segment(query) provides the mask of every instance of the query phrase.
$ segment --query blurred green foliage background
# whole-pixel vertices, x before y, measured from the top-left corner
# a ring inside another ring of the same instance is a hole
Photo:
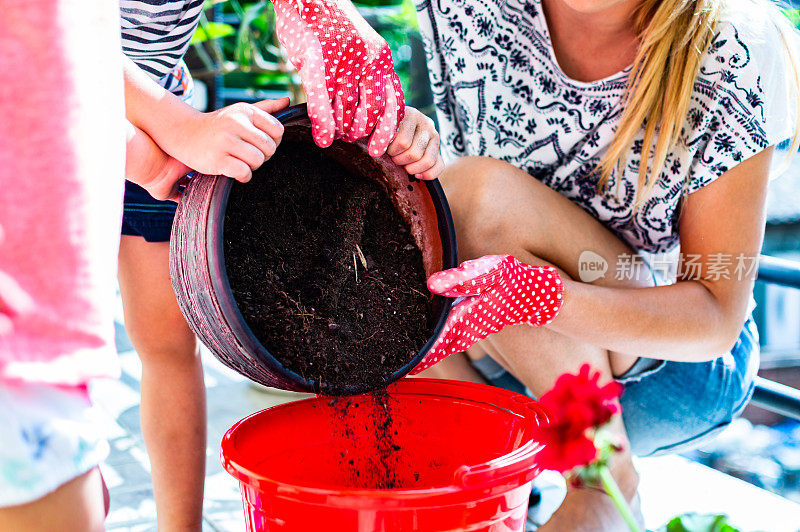
[[[198,28],[193,38],[187,61],[194,77],[206,83],[210,88],[209,100],[211,108],[237,101],[256,100],[290,94],[294,102],[304,100],[298,77],[279,44],[275,31],[275,16],[270,0],[207,0]],[[386,39],[392,51],[396,70],[406,93],[407,102],[431,113],[427,74],[422,46],[419,36],[415,9],[412,0],[355,0],[354,4],[371,25]]]

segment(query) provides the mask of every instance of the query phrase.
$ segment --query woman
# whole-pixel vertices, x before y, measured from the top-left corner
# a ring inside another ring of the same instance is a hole
[[[751,393],[758,362],[758,337],[750,317],[754,267],[763,235],[766,186],[774,145],[794,135],[798,93],[792,29],[775,8],[759,0],[432,0],[418,4],[420,24],[427,45],[443,145],[449,164],[442,177],[456,225],[461,260],[492,254],[511,254],[521,262],[498,259],[476,267],[489,288],[460,292],[475,276],[468,272],[449,273],[456,281],[430,283],[432,290],[449,295],[482,295],[466,299],[429,362],[460,350],[506,324],[527,323],[502,330],[426,371],[426,375],[483,381],[540,394],[551,387],[556,377],[587,362],[625,385],[622,416],[613,421],[614,430],[628,451],[613,463],[614,473],[628,499],[634,499],[638,481],[630,456],[676,451],[716,433],[743,409]],[[612,530],[624,527],[606,497],[597,490],[570,488],[562,506],[541,530]],[[543,272],[564,283],[557,296],[525,309],[527,318],[515,315],[523,303],[512,303],[504,321],[486,312],[500,298],[519,301],[543,288]],[[529,291],[492,284],[496,278],[513,281],[522,275],[534,280]]]

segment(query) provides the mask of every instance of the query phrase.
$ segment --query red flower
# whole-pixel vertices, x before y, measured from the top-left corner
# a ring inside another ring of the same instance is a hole
[[[568,419],[571,424],[585,428],[602,426],[620,409],[616,400],[623,392],[623,386],[615,382],[611,382],[601,387],[598,383],[601,375],[599,371],[593,372],[588,364],[583,364],[577,375],[571,374],[563,374],[557,380],[553,388],[542,396],[538,401],[544,406],[559,420]]]
[[[576,433],[573,427],[566,423],[554,422],[536,429],[536,440],[544,444],[543,448],[538,452],[537,457],[538,464],[545,469],[556,470],[563,473],[590,463],[596,459],[598,453],[593,440],[588,437],[585,429]]]
[[[551,390],[541,396],[539,401],[549,412],[552,421],[536,429],[536,439],[545,445],[538,455],[539,464],[545,468],[565,472],[579,466],[588,464],[597,458],[597,452],[593,440],[587,432],[608,422],[613,415],[619,411],[619,406],[616,400],[622,392],[623,387],[615,381],[599,387],[600,372],[593,372],[587,363],[580,368],[579,374],[565,374],[560,376]]]

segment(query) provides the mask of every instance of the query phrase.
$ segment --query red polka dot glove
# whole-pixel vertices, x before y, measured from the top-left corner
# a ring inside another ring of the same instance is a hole
[[[448,297],[464,297],[452,308],[442,333],[428,354],[410,373],[416,374],[432,366],[453,353],[461,352],[493,333],[499,332],[507,325],[526,323],[535,326],[545,325],[554,319],[563,304],[563,283],[556,269],[549,267],[538,267],[522,263],[510,255],[491,255],[464,262],[458,267],[433,274],[428,280],[428,287],[431,292]]]
[[[273,0],[277,19],[277,34],[299,74],[308,99],[308,108],[314,140],[321,147],[328,147],[336,137],[351,142],[372,133],[368,146],[369,152],[374,158],[382,155],[395,136],[404,112],[404,95],[393,66],[391,53],[385,40],[377,34],[361,16],[349,0]]]

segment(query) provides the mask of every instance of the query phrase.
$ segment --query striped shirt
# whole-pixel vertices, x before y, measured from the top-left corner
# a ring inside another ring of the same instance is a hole
[[[120,0],[121,30],[123,52],[143,70],[166,89],[180,94],[183,89],[179,76],[172,75],[173,70],[182,64],[182,59],[187,50],[203,8],[204,0]]]

